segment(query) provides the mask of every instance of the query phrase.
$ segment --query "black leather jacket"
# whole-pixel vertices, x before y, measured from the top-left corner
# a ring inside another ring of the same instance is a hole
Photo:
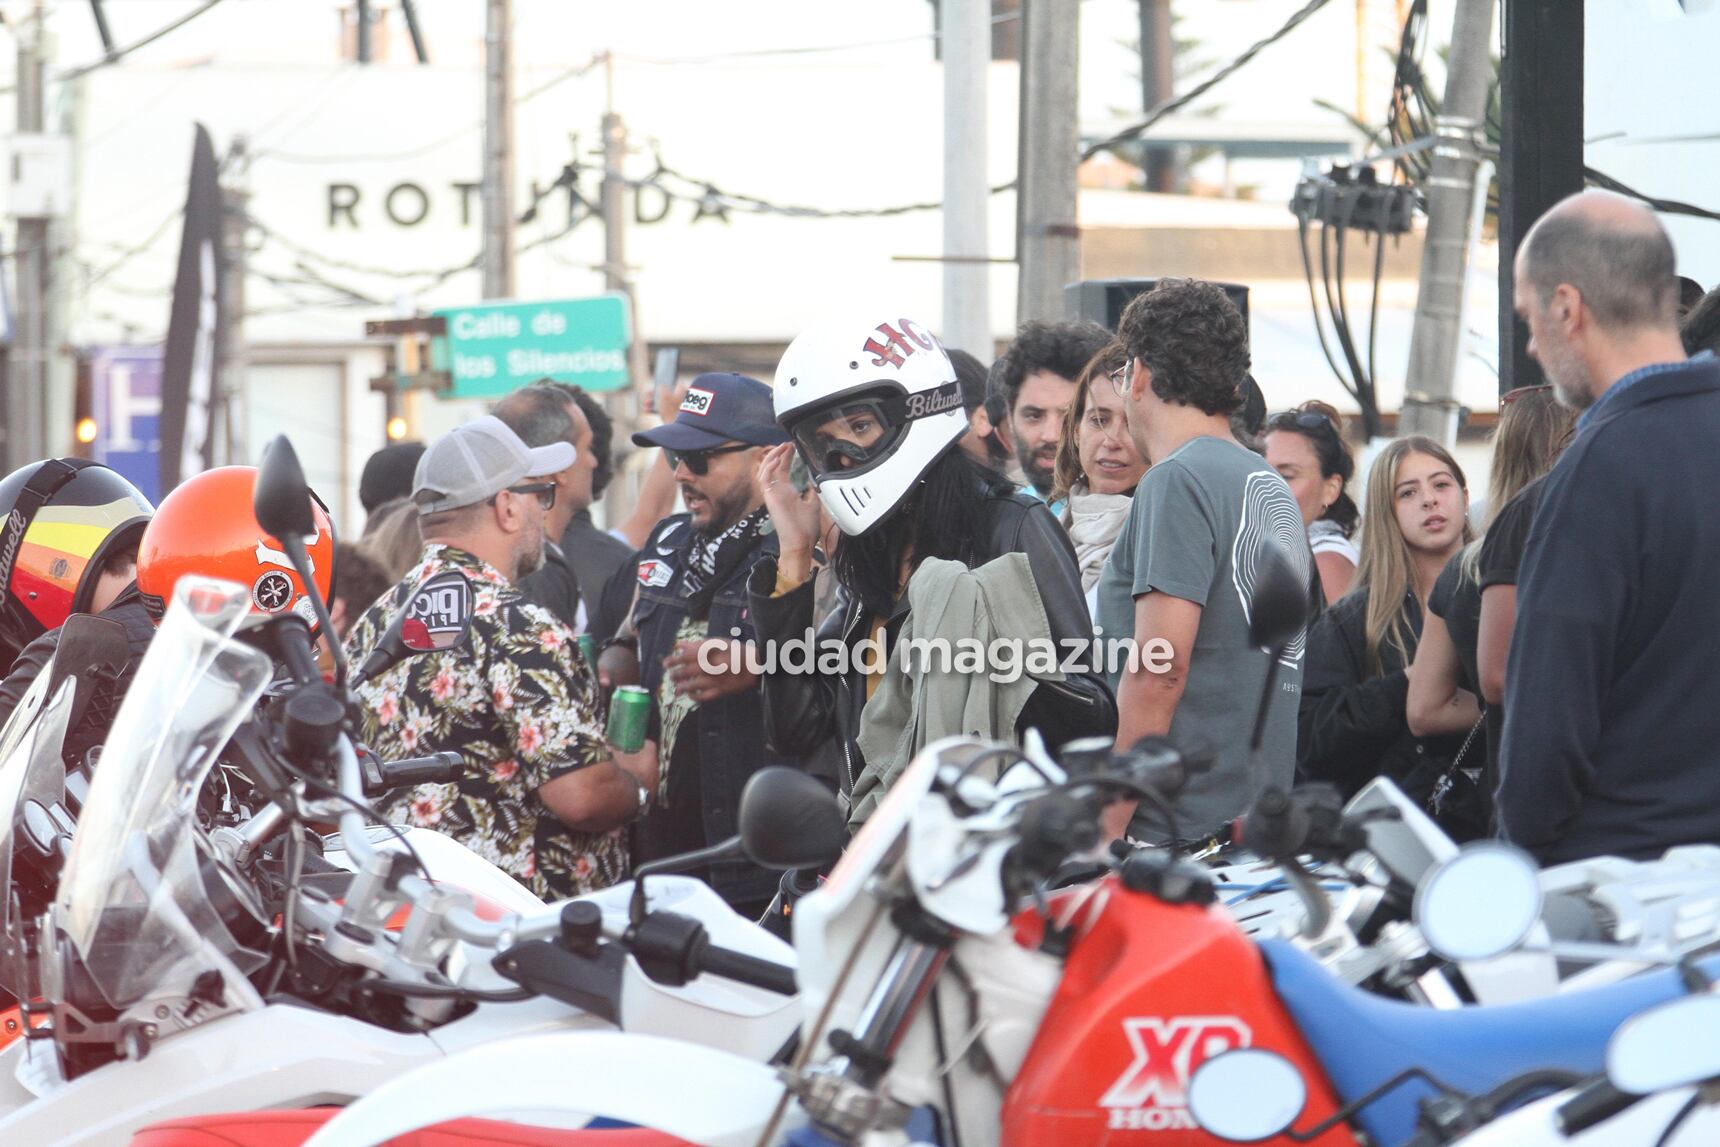
[[[100,616],[123,624],[131,655],[130,660],[114,681],[102,681],[75,727],[67,732],[65,744],[65,756],[69,762],[78,761],[89,748],[105,742],[107,732],[136,670],[155,633],[155,628],[134,582],[126,588]],[[41,635],[25,647],[0,685],[0,726],[9,718],[24,695],[57,650],[62,630],[57,627]]]
[[[1092,624],[1069,537],[1043,503],[1019,491],[1002,490],[988,497],[966,561],[972,569],[1010,552],[1026,553],[1043,602],[1052,637],[1060,643],[1069,638],[1092,642]],[[845,675],[776,672],[762,681],[766,738],[784,756],[805,757],[834,735],[844,755],[842,791],[849,791],[864,765],[856,741],[867,692],[863,672],[857,668]],[[1052,749],[1082,736],[1114,736],[1117,718],[1114,698],[1104,678],[1082,657],[1083,672],[1068,675],[1064,682],[1040,682],[1021,715],[1019,728],[1038,728]],[[752,619],[759,640],[782,643],[803,639],[812,628],[814,583],[810,580],[780,597],[772,597],[778,569],[773,556],[754,566],[748,585]],[[839,639],[848,646],[867,636],[872,618],[858,601],[844,592],[837,607],[818,630],[817,640]],[[905,593],[888,622],[886,645],[891,646],[909,607]]]

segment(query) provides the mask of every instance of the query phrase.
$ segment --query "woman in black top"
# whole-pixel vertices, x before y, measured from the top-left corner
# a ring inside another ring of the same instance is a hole
[[[1485,540],[1469,544],[1442,572],[1429,599],[1429,610],[1415,658],[1407,705],[1408,724],[1419,736],[1451,731],[1445,714],[1459,710],[1467,717],[1476,697],[1486,695],[1479,654],[1484,588],[1508,582],[1514,594],[1515,571],[1530,516],[1508,507],[1526,487],[1535,482],[1556,460],[1574,428],[1575,413],[1559,405],[1548,386],[1515,389],[1503,397],[1495,441],[1490,487],[1490,511]],[[1470,726],[1470,743],[1459,764],[1464,774],[1451,776],[1453,790],[1442,806],[1441,820],[1459,839],[1487,834],[1491,820],[1491,803],[1503,717],[1502,706],[1488,703],[1479,726]],[[1498,652],[1499,678],[1503,678],[1504,656]]]
[[[1471,536],[1466,519],[1468,500],[1464,474],[1449,452],[1431,439],[1414,437],[1391,443],[1375,462],[1367,486],[1361,560],[1352,590],[1316,622],[1310,632],[1299,715],[1298,764],[1302,776],[1333,783],[1347,796],[1380,774],[1394,779],[1414,800],[1425,801],[1462,738],[1419,738],[1408,729],[1405,702],[1427,597],[1441,569]]]

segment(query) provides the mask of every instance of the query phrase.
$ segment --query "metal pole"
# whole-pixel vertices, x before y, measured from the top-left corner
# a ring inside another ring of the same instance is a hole
[[[1061,318],[1064,314],[1063,286],[1079,278],[1079,244],[1076,173],[1079,138],[1077,106],[1079,0],[1024,0],[1022,21],[1024,34],[1020,114],[1021,130],[1018,213],[1018,256],[1021,260],[1018,296],[1018,321]]]
[[[401,7],[418,64],[429,63],[427,48],[418,21],[416,9],[413,0],[401,0]]]
[[[355,7],[356,29],[356,51],[357,63],[368,64],[372,62],[373,51],[372,44],[372,15],[371,0],[356,0]]]
[[[1148,112],[1174,95],[1173,41],[1170,0],[1140,0],[1140,58],[1142,78],[1142,108]],[[1142,145],[1147,190],[1157,192],[1174,192],[1180,182],[1176,155],[1172,150],[1150,147],[1144,139],[1138,142]]]
[[[943,339],[947,345],[968,351],[988,363],[992,356],[988,258],[989,194],[987,175],[987,84],[990,59],[991,23],[989,0],[943,0],[942,41],[945,128],[943,230],[945,262],[943,269]]]
[[[1583,107],[1584,77],[1584,5],[1582,0],[1505,0],[1502,21],[1499,247],[1499,385],[1501,392],[1544,381],[1538,365],[1527,355],[1527,330],[1514,314],[1512,303],[1514,260],[1519,240],[1542,213],[1562,198],[1584,188]]]
[[[8,380],[6,440],[9,470],[44,456],[44,405],[47,376],[48,335],[46,319],[49,263],[50,220],[39,217],[20,217],[17,229],[17,315]],[[44,129],[43,0],[36,0],[18,38],[17,129],[21,135],[41,135]]]
[[[220,303],[220,394],[217,398],[221,408],[216,464],[230,463],[248,458],[242,431],[241,404],[248,402],[248,349],[245,336],[246,280],[248,269],[247,233],[248,213],[248,157],[245,137],[236,135],[231,144],[228,175],[222,189],[223,216],[222,223],[223,293]]]
[[[622,293],[628,300],[630,331],[629,371],[632,385],[606,394],[603,401],[614,425],[616,443],[628,441],[639,420],[639,404],[635,386],[649,378],[641,322],[626,259],[626,192],[625,161],[628,145],[627,129],[621,115],[616,111],[614,61],[612,55],[605,53],[605,112],[601,120],[603,175],[600,191],[600,204],[605,236],[603,271],[606,291]],[[627,489],[629,482],[612,482],[605,498],[606,521],[611,525],[620,521],[637,491]],[[657,411],[666,420],[673,418],[674,412]]]
[[[1405,394],[1399,425],[1399,435],[1427,435],[1448,445],[1455,441],[1459,406],[1456,394],[1456,364],[1463,335],[1462,304],[1469,255],[1470,221],[1488,94],[1492,78],[1490,54],[1494,0],[1457,0],[1445,95],[1437,125],[1438,138],[1427,183],[1428,216]]]
[[[487,0],[485,47],[486,81],[483,178],[481,191],[484,237],[482,256],[482,289],[485,299],[505,299],[514,295],[514,212],[511,47],[511,0]]]

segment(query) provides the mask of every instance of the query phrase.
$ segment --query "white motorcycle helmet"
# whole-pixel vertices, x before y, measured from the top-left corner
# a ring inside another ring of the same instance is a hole
[[[826,324],[803,332],[789,345],[777,369],[773,391],[776,420],[791,435],[828,512],[846,535],[862,535],[887,518],[905,499],[928,470],[968,428],[956,372],[938,340],[912,319],[866,320]]]

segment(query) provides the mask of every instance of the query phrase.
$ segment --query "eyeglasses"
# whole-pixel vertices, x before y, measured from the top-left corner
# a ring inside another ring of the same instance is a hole
[[[556,484],[552,482],[538,482],[505,488],[507,492],[520,496],[536,495],[542,508],[546,511],[553,508],[556,496]],[[496,496],[492,496],[489,501],[492,505],[496,502]]]
[[[1118,397],[1122,398],[1127,396],[1130,368],[1133,360],[1128,360],[1115,369],[1107,373]]]
[[[683,451],[664,448],[664,455],[672,471],[684,464],[692,475],[702,477],[708,473],[711,456],[743,451],[755,448],[751,444],[743,443],[737,443],[703,450]]]
[[[1513,404],[1520,398],[1531,393],[1547,391],[1552,389],[1552,384],[1541,384],[1531,386],[1519,387],[1507,392],[1501,396],[1500,403],[1501,410]]]

